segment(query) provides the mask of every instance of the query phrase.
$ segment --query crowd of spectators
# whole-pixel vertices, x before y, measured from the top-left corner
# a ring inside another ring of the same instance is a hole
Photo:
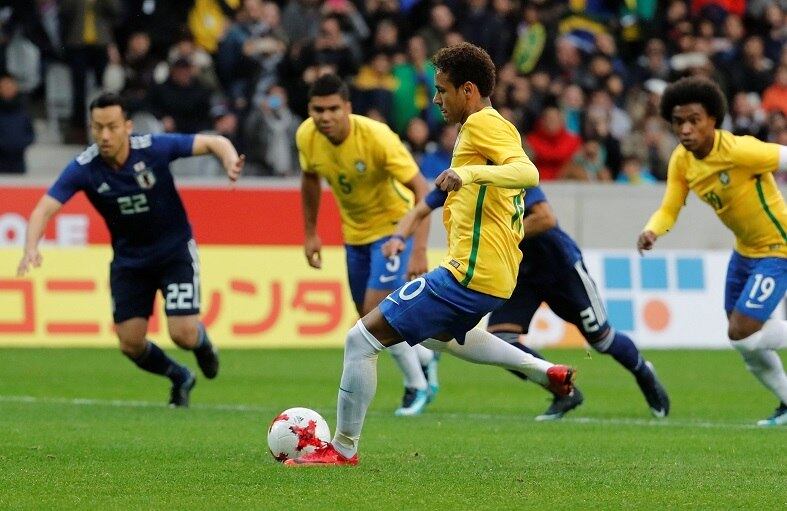
[[[308,85],[322,73],[335,72],[352,84],[353,111],[387,122],[408,144],[428,178],[447,167],[457,129],[446,125],[431,100],[434,94],[434,69],[429,58],[439,47],[467,40],[488,50],[499,70],[492,104],[522,132],[524,146],[546,181],[562,179],[643,183],[665,180],[669,155],[677,142],[658,113],[659,97],[669,82],[684,75],[705,75],[719,83],[729,99],[729,114],[723,126],[737,134],[748,134],[787,145],[787,0],[313,0],[0,0],[0,172],[25,171],[18,157],[32,141],[28,105],[44,99],[53,83],[45,78],[50,66],[68,66],[71,106],[63,141],[86,143],[86,102],[97,89],[114,90],[126,96],[138,131],[218,132],[230,138],[248,157],[250,174],[282,176],[298,174],[298,161],[293,134],[306,114]]]

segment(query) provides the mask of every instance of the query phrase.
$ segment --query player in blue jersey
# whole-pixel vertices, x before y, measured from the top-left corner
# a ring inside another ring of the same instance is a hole
[[[244,156],[239,156],[230,141],[220,136],[169,134],[155,135],[131,135],[133,127],[120,97],[113,94],[102,94],[90,104],[90,128],[95,142],[67,166],[33,210],[28,225],[23,256],[16,273],[22,277],[30,268],[41,266],[42,258],[38,246],[48,220],[77,192],[82,191],[104,220],[110,233],[114,257],[109,269],[114,321],[122,352],[142,369],[169,378],[172,383],[170,405],[174,407],[188,407],[190,393],[196,382],[195,375],[185,366],[177,363],[145,336],[157,289],[163,294],[170,338],[181,348],[192,350],[205,377],[211,379],[217,375],[219,366],[218,353],[211,343],[200,319],[200,274],[196,246],[183,204],[175,187],[169,164],[178,158],[211,153],[219,159],[232,182],[238,178],[244,164]]]
[[[560,228],[543,191],[538,186],[527,190],[524,201],[523,227],[525,235],[519,245],[523,257],[519,265],[516,285],[510,298],[490,315],[487,329],[512,345],[538,358],[545,359],[541,354],[519,342],[520,335],[528,332],[530,322],[541,303],[545,302],[560,317],[576,326],[593,348],[612,357],[633,374],[654,416],[665,417],[669,412],[669,397],[656,376],[651,363],[646,361],[629,337],[611,327],[594,282],[588,274],[582,259],[582,253],[572,238]],[[409,214],[402,219],[393,238],[408,238],[419,221],[433,210],[443,206],[447,195],[437,188]],[[537,420],[556,420],[582,403],[584,397],[576,387],[569,395],[553,393],[554,399],[550,407]],[[398,250],[394,241],[383,247],[384,251]],[[518,371],[510,371],[525,380],[525,375]]]
[[[631,339],[623,333],[616,330],[609,324],[604,306],[595,284],[585,268],[580,249],[571,237],[561,229],[543,191],[538,187],[528,190],[525,196],[524,237],[519,246],[523,254],[514,291],[510,299],[501,307],[491,313],[487,329],[516,347],[539,358],[545,358],[519,341],[520,335],[528,332],[531,320],[543,301],[560,317],[576,326],[589,344],[597,351],[611,356],[633,375],[647,402],[654,417],[667,417],[670,405],[668,394],[657,378],[651,363],[645,360]],[[572,394],[563,396],[555,394],[550,406],[537,420],[556,420],[582,403],[584,397],[576,387]],[[511,371],[524,379],[523,374]]]

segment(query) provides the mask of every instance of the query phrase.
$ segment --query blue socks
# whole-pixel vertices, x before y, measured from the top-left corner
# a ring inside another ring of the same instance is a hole
[[[206,329],[203,323],[200,322],[198,325],[198,339],[196,344],[192,351],[196,352],[200,352],[204,350],[208,350],[208,351],[212,349],[212,345],[207,333]]]
[[[604,339],[590,344],[598,351],[610,355],[619,363],[633,374],[636,378],[647,376],[650,372],[645,362],[638,349],[631,339],[623,333],[615,331],[613,336],[610,342],[608,334]]]
[[[187,371],[184,367],[177,363],[167,355],[154,343],[148,340],[144,352],[139,356],[135,358],[129,357],[137,366],[146,371],[167,377],[175,383],[182,381]]]
[[[649,378],[652,374],[635,344],[626,334],[611,330],[605,337],[591,344],[594,349],[601,353],[611,356],[638,379]],[[508,342],[513,346],[540,359],[546,359],[539,352],[526,346],[518,341],[520,334],[511,332],[495,332],[495,335]],[[508,371],[524,380],[528,379],[525,375],[517,371]]]

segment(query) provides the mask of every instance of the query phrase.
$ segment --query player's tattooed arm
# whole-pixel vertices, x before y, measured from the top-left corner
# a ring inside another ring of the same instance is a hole
[[[435,209],[442,207],[447,199],[447,193],[438,189],[434,189],[398,222],[396,231],[386,243],[381,248],[384,256],[391,257],[399,253],[404,250],[406,239],[413,234],[426,217]]]
[[[17,276],[23,276],[29,271],[30,267],[39,267],[42,262],[42,257],[38,249],[39,242],[43,235],[44,230],[51,217],[62,207],[61,203],[48,195],[44,195],[39,201],[31,214],[28,224],[25,241],[24,252],[23,256],[17,268]]]
[[[412,253],[408,264],[407,275],[408,279],[413,279],[428,271],[428,264],[426,252],[430,222],[421,222],[415,229],[414,244]],[[424,200],[428,192],[428,186],[425,179],[419,172],[413,179],[403,184],[414,193],[416,205]]]
[[[404,250],[406,246],[406,240],[414,233],[425,218],[427,218],[433,209],[425,201],[421,201],[412,209],[398,222],[396,231],[381,248],[382,252],[385,257],[391,257],[398,254]]]
[[[234,182],[239,178],[245,163],[245,155],[239,156],[233,144],[225,137],[217,135],[205,135],[200,134],[195,135],[193,153],[196,156],[210,153],[216,156],[222,164],[230,180]]]

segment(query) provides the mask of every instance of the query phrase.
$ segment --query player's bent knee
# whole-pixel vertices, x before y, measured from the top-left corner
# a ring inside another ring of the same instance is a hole
[[[136,358],[143,354],[145,350],[147,341],[144,337],[140,339],[138,338],[130,339],[132,338],[122,339],[124,338],[119,339],[119,347],[122,353],[128,357],[132,358]]]
[[[170,327],[169,332],[170,337],[175,344],[181,347],[190,348],[196,344],[198,336],[198,329],[196,324],[193,325],[189,324],[185,324],[174,327]]]
[[[728,338],[733,342],[745,339],[760,330],[761,326],[762,325],[743,324],[733,321],[731,321],[728,327]]]
[[[597,351],[601,353],[607,352],[612,344],[616,331],[610,327],[605,330],[601,330],[597,333],[588,333],[581,329],[582,333],[587,342]]]
[[[728,327],[728,338],[733,341],[741,340],[746,338],[757,332],[763,328],[763,322],[734,310],[730,316]]]

